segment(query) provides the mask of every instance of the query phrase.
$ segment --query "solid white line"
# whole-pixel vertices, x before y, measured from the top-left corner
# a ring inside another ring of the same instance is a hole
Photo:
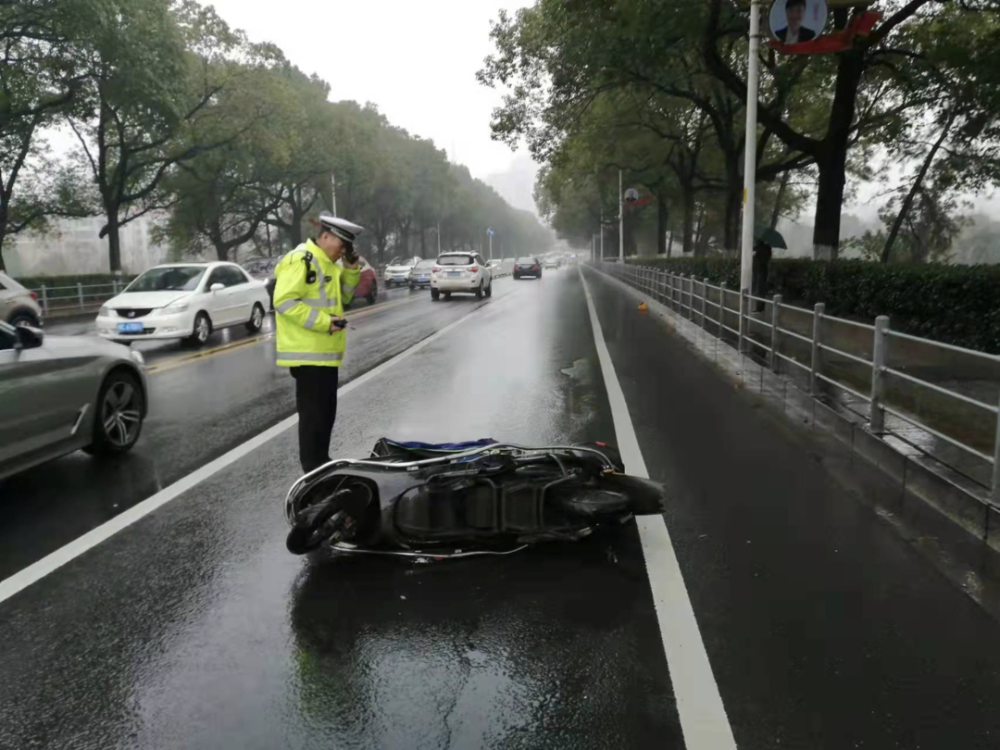
[[[0,604],[56,570],[217,473],[297,424],[298,414],[287,418],[120,514],[27,567],[0,582]],[[456,328],[488,305],[482,305],[378,366],[338,388],[338,396],[345,395],[375,378],[387,370],[421,350]]]
[[[736,745],[664,519],[660,516],[643,516],[637,522],[655,608],[686,747],[690,750],[735,750]],[[580,275],[587,301],[593,333],[613,419],[618,447],[628,474],[649,478],[620,384],[603,333],[591,294],[581,270]]]

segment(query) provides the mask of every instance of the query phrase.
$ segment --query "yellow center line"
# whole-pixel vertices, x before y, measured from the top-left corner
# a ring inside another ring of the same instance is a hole
[[[275,333],[271,332],[261,335],[225,344],[191,354],[171,359],[160,364],[154,364],[145,369],[148,375],[157,374],[218,355],[227,352],[257,344],[275,338]],[[412,298],[379,304],[356,311],[346,313],[344,317],[350,319],[359,318],[395,307],[419,301],[421,297]]]

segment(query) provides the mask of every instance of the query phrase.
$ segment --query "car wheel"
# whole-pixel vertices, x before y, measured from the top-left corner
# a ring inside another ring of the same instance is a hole
[[[367,302],[371,305],[375,304],[377,300],[378,293],[376,285],[373,285],[371,290],[366,297]]]
[[[435,289],[431,289],[431,296],[433,301],[439,301],[440,297],[440,293],[439,290]]]
[[[36,316],[30,312],[26,311],[17,311],[9,320],[10,325],[17,327],[22,326],[35,327],[39,327],[40,323]]]
[[[129,451],[139,438],[143,422],[144,404],[144,395],[136,378],[128,372],[117,371],[108,376],[101,388],[98,397],[94,425],[93,442],[85,450],[93,455],[114,455]]]
[[[451,292],[446,292],[445,291],[444,296],[446,300],[450,300],[451,298]]]
[[[209,316],[204,312],[199,312],[195,319],[193,332],[189,340],[193,345],[200,346],[206,343],[212,332],[212,325]]]
[[[477,300],[481,300],[483,296],[484,292],[483,284],[482,281],[475,291],[475,295]]]
[[[491,283],[486,287],[485,294],[486,297],[489,298],[492,296],[492,281],[491,279]]]
[[[259,303],[254,305],[251,317],[246,326],[249,333],[255,333],[261,330],[263,323],[264,315],[264,311],[261,305]]]

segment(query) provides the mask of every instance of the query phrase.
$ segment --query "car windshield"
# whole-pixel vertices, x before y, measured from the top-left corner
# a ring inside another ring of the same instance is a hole
[[[151,269],[142,274],[126,288],[125,292],[183,291],[192,291],[196,289],[207,268],[200,266],[173,266],[171,267],[159,267]]]
[[[474,264],[475,260],[472,256],[464,255],[443,255],[437,261],[439,265],[453,265],[457,266]]]
[[[520,264],[536,264],[537,260],[532,257],[521,257],[523,258],[518,258],[517,263]]]

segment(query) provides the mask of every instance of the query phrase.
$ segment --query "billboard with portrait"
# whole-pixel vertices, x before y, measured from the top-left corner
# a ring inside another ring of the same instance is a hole
[[[811,41],[821,36],[827,21],[828,12],[825,0],[775,0],[771,8],[769,17],[771,33],[778,40],[784,44],[790,45]]]

